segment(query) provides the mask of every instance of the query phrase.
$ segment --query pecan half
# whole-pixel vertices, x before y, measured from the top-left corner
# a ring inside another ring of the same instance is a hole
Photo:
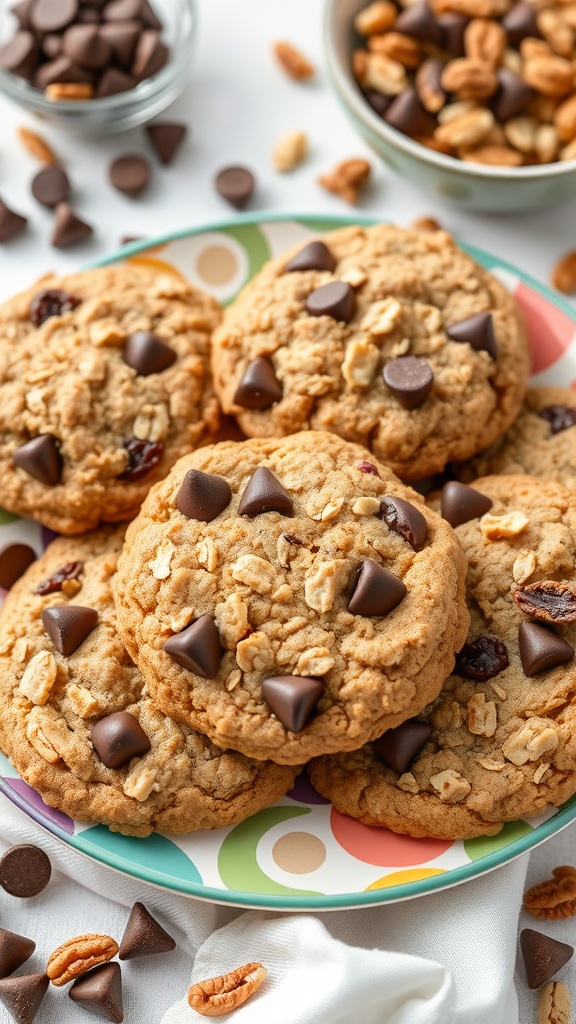
[[[514,591],[513,596],[516,603],[522,611],[534,618],[549,622],[576,622],[576,590],[568,584],[545,580],[520,587]]]
[[[116,941],[109,936],[98,934],[85,934],[68,940],[53,951],[48,960],[46,972],[55,987],[60,987],[94,967],[110,960],[118,953],[119,947]]]
[[[553,869],[553,877],[534,886],[525,893],[524,900],[524,907],[527,912],[540,919],[549,920],[554,920],[566,918],[576,915],[576,868],[566,865]]]
[[[312,77],[315,73],[315,69],[302,53],[291,44],[285,41],[279,41],[274,46],[274,53],[280,65],[289,77],[298,81]]]
[[[264,980],[267,970],[259,963],[252,962],[230,972],[226,975],[204,980],[194,984],[188,989],[188,1002],[191,1008],[203,1016],[216,1017],[226,1015],[245,1003],[258,989]]]

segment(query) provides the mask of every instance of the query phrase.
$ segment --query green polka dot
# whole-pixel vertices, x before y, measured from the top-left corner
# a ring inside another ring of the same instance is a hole
[[[266,261],[270,259],[271,253],[265,236],[259,227],[255,225],[235,225],[221,228],[222,233],[234,238],[244,249],[248,258],[249,266],[247,280],[251,280],[261,268]],[[233,301],[236,296],[233,296],[222,303],[226,306]]]
[[[522,837],[530,834],[534,830],[526,821],[520,820],[515,822],[508,822],[496,836],[483,836],[463,842],[464,848],[471,861],[476,861],[503,849]]]
[[[1,508],[0,509],[0,525],[5,525],[13,522],[19,519],[20,517]]]

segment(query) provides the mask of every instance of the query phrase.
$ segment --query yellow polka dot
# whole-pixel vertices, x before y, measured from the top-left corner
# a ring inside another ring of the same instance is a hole
[[[391,873],[377,880],[367,887],[365,891],[370,891],[404,884],[444,874],[446,872],[442,869],[422,868],[415,868]]]
[[[238,271],[238,263],[236,255],[232,250],[220,245],[212,245],[202,250],[199,254],[196,261],[196,271],[203,281],[212,286],[222,286],[233,280]]]
[[[302,874],[314,871],[322,865],[326,857],[326,849],[323,842],[314,835],[304,832],[292,832],[282,837],[275,843],[272,852],[275,863],[283,870],[291,873]]]

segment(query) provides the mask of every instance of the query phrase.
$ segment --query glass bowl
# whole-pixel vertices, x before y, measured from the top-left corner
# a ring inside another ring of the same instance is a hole
[[[0,93],[17,105],[56,127],[81,134],[102,135],[123,132],[146,122],[160,113],[174,101],[184,88],[191,61],[192,44],[197,24],[196,0],[156,0],[155,7],[163,23],[162,38],[170,48],[170,57],[167,64],[155,75],[126,92],[99,99],[81,100],[48,100],[41,91],[10,72],[0,70]],[[0,0],[0,44],[7,43],[18,27],[17,21],[10,12],[11,3]]]

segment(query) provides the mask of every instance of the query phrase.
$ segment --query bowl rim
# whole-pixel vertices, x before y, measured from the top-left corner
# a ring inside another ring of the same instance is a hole
[[[430,164],[438,169],[467,177],[474,177],[505,181],[526,181],[566,175],[576,172],[576,159],[512,168],[491,165],[473,164],[439,153],[416,142],[379,118],[364,99],[353,78],[351,67],[342,65],[338,57],[334,40],[334,31],[340,0],[325,0],[323,23],[323,34],[324,50],[330,79],[341,100],[372,133],[383,138],[389,144],[414,160]]]

